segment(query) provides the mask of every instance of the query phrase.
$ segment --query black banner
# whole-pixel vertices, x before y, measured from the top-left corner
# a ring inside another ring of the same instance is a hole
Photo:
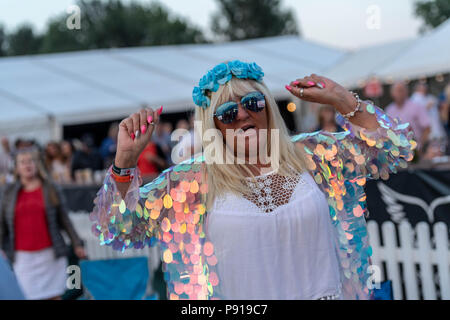
[[[440,221],[445,222],[450,228],[450,171],[446,170],[414,170],[410,171],[402,171],[396,174],[391,175],[389,180],[385,181],[381,180],[369,180],[366,186],[367,202],[369,213],[368,220],[375,220],[379,225],[386,221],[392,221],[398,223],[404,220],[408,221],[413,227],[419,222],[423,221],[432,224]]]

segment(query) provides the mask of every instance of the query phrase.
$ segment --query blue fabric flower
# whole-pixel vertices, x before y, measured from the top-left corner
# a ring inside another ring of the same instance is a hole
[[[195,104],[203,108],[207,108],[210,104],[210,100],[207,96],[207,91],[215,92],[219,89],[220,85],[223,85],[230,81],[233,76],[240,79],[255,79],[253,80],[261,81],[264,75],[261,68],[254,62],[251,64],[235,60],[228,63],[222,63],[217,65],[209,71],[200,79],[198,87],[194,87],[192,95]]]
[[[232,75],[230,72],[229,66],[227,64],[223,63],[221,63],[213,68],[213,72],[215,77],[216,80],[217,78],[217,83],[220,85],[222,85],[226,83],[230,80],[231,80]]]
[[[237,77],[237,78],[244,79],[248,77],[248,70],[246,66],[247,64],[244,63],[238,60],[233,60],[235,61],[231,61],[229,64],[230,69],[233,75]]]
[[[195,104],[203,108],[207,108],[209,105],[209,99],[205,94],[205,92],[198,87],[194,87],[193,94],[192,92],[193,99]]]
[[[248,77],[253,79],[259,81],[263,78],[264,74],[262,70],[257,64],[253,62],[254,63],[249,64],[248,67]]]
[[[214,80],[215,80],[213,72],[209,71],[200,79],[199,84],[200,89],[205,90],[213,90],[214,88]]]
[[[203,98],[203,94],[202,90],[198,87],[194,87],[192,95],[194,103],[197,105],[201,105]]]

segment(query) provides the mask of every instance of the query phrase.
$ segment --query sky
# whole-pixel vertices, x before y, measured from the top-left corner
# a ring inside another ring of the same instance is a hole
[[[282,7],[292,9],[303,36],[305,39],[331,46],[347,49],[357,49],[362,47],[404,39],[412,38],[418,35],[418,30],[422,23],[414,14],[413,6],[414,0],[323,0],[319,1],[303,0],[282,0]],[[25,22],[31,23],[39,31],[43,31],[48,18],[66,11],[69,6],[76,3],[76,0],[0,0],[0,22],[10,31]],[[208,36],[211,19],[211,15],[219,9],[215,0],[159,0],[175,14],[183,17],[204,30]],[[152,1],[134,0],[143,3]],[[122,0],[127,3],[133,0]]]

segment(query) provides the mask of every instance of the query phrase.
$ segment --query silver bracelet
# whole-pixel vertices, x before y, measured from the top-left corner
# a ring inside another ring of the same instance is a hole
[[[357,93],[350,91],[355,98],[356,98],[357,102],[357,106],[356,106],[355,110],[344,115],[341,115],[345,118],[348,119],[354,116],[356,112],[361,111],[361,107],[362,101]]]

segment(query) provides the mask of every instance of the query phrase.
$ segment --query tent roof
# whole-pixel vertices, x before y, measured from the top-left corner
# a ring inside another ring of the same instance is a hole
[[[381,68],[377,73],[386,80],[397,80],[405,78],[414,79],[450,72],[450,19],[449,19],[431,32],[416,41],[407,51],[400,55],[390,63]]]
[[[372,46],[360,49],[357,51],[349,53],[340,61],[325,72],[325,75],[343,85],[350,87],[356,87],[360,81],[364,81],[374,75],[377,75],[379,70],[384,66],[407,50],[411,45],[415,43],[416,39],[409,39],[380,45]]]
[[[283,86],[300,75],[323,71],[341,59],[345,52],[306,41],[296,36],[283,36],[218,44],[181,45],[110,49],[28,56],[0,58],[0,106],[13,112],[0,119],[1,126],[9,124],[13,121],[19,120],[23,122],[38,118],[54,117],[59,124],[70,124],[103,121],[120,118],[135,110],[144,102],[152,106],[164,105],[166,112],[186,111],[194,107],[191,96],[193,87],[207,70],[216,64],[227,60],[238,59],[245,61],[256,61],[264,70],[266,83],[276,96],[289,96]]]

